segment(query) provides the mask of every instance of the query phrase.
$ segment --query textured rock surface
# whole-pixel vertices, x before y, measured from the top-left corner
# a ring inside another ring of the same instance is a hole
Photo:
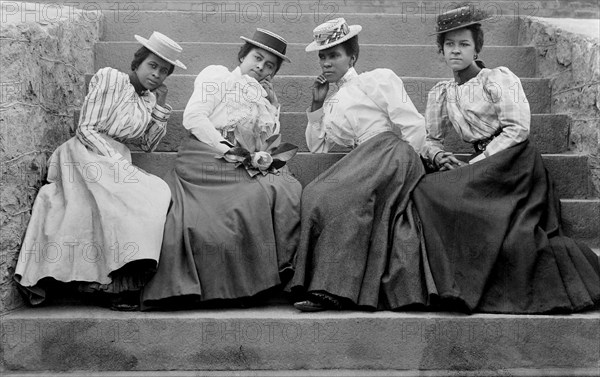
[[[97,15],[65,7],[49,9],[43,9],[33,3],[2,2],[2,16],[0,32],[0,89],[0,164],[1,171],[0,186],[0,315],[23,304],[13,284],[12,278],[21,241],[27,225],[33,200],[46,175],[47,160],[54,149],[68,138],[74,110],[78,109],[84,96],[85,74],[93,71],[93,45],[99,39],[100,21]]]
[[[521,45],[535,45],[538,53],[538,76],[550,79],[552,94],[551,112],[556,113],[569,113],[573,118],[570,138],[571,142],[570,149],[576,152],[589,154],[589,166],[596,191],[600,192],[600,51],[599,20],[560,20],[531,18],[522,20],[520,40]]]

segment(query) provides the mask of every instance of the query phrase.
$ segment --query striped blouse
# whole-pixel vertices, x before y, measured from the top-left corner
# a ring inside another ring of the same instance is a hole
[[[171,107],[167,105],[163,107],[157,104],[155,95],[149,91],[144,92],[141,96],[136,93],[134,87],[130,82],[129,75],[112,68],[108,67],[99,70],[93,77],[89,85],[89,90],[83,105],[76,133],[77,138],[89,149],[101,155],[113,157],[119,159],[124,158],[100,134],[106,135],[120,142],[140,138],[140,147],[147,152],[153,151],[166,132],[166,124],[171,112]]]
[[[483,68],[476,77],[461,85],[452,80],[440,82],[433,87],[429,93],[427,106],[425,115],[428,134],[425,147],[422,153],[423,157],[433,161],[436,154],[444,150],[443,143],[448,129],[452,126],[463,140],[471,143],[489,138],[501,129],[501,133],[487,145],[485,152],[472,159],[471,164],[526,140],[530,131],[530,109],[519,78],[507,68],[502,67],[491,69]]]

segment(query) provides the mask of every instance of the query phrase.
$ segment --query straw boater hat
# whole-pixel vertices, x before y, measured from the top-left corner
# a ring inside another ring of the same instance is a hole
[[[272,53],[290,63],[290,59],[285,55],[287,47],[287,41],[280,36],[274,33],[264,29],[257,28],[252,38],[252,39],[240,36],[241,39],[260,48]]]
[[[154,31],[148,40],[138,35],[135,35],[136,40],[155,54],[166,61],[183,69],[187,69],[185,65],[181,62],[178,59],[183,49],[175,42],[166,36],[158,32]]]
[[[476,24],[481,24],[481,22],[490,18],[484,11],[471,6],[464,6],[438,15],[437,19],[436,32],[430,35],[444,33]]]
[[[323,50],[338,45],[355,36],[362,30],[362,26],[358,25],[351,25],[349,26],[344,18],[338,18],[326,22],[316,27],[313,31],[314,41],[309,44],[306,48],[306,52]]]

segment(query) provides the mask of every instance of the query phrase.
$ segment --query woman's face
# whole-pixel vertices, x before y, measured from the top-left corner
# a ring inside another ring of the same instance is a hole
[[[463,28],[457,30],[451,31],[446,34],[443,46],[444,59],[445,59],[447,65],[454,71],[460,71],[471,65],[475,59],[475,44],[473,39],[472,32],[468,29]]]
[[[135,72],[138,82],[146,89],[151,91],[160,86],[167,77],[172,65],[168,62],[151,52],[141,64],[136,68]]]
[[[250,50],[247,55],[242,58],[239,66],[242,74],[245,74],[255,79],[259,82],[269,76],[274,76],[277,66],[278,61],[276,55],[257,47]]]
[[[322,73],[330,84],[331,83],[336,82],[344,76],[355,60],[353,56],[348,56],[345,50],[341,45],[339,45],[320,51],[318,55],[321,68],[322,68]]]

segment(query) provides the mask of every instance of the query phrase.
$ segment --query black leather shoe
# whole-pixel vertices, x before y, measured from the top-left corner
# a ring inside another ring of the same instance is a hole
[[[294,303],[294,307],[299,310],[305,312],[313,312],[324,311],[328,309],[327,307],[319,303],[308,300],[298,302]]]

